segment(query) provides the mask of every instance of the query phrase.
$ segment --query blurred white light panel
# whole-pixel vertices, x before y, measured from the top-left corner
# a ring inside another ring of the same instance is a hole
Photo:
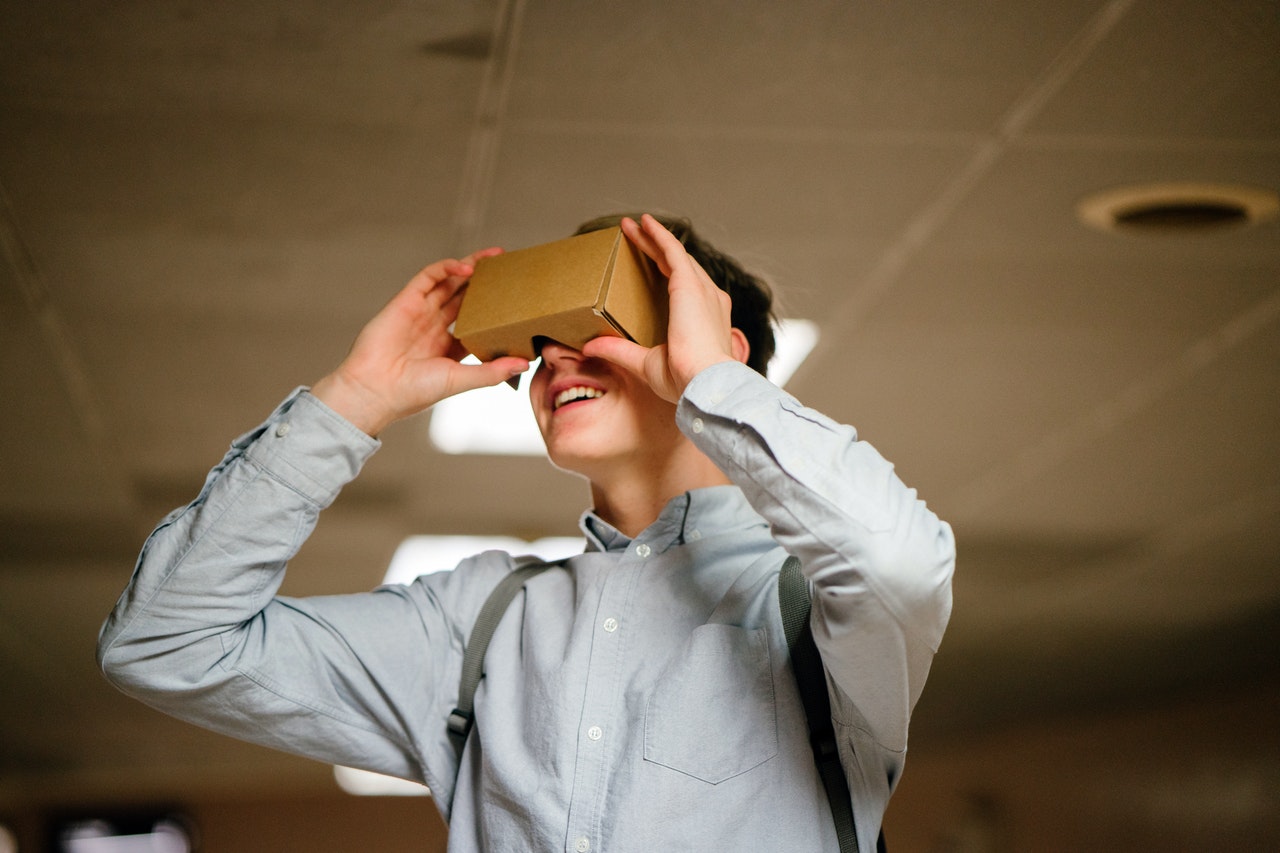
[[[586,545],[582,537],[549,537],[530,542],[515,537],[487,536],[443,536],[422,535],[405,538],[398,547],[391,560],[384,578],[384,584],[408,584],[420,575],[453,569],[462,560],[488,550],[502,550],[515,555],[533,554],[549,561],[582,553]]]
[[[451,454],[544,455],[544,446],[528,400],[528,385],[533,373],[533,367],[521,377],[519,391],[504,384],[467,392],[440,402],[432,408],[428,425],[430,442],[440,451]],[[817,324],[807,320],[783,318],[775,328],[776,352],[768,371],[769,379],[782,388],[818,342]],[[476,364],[474,357],[465,360]]]
[[[775,330],[775,354],[768,367],[768,378],[782,388],[816,346],[819,336],[818,326],[812,321],[794,318],[784,318],[779,320]]]
[[[410,781],[349,767],[335,766],[334,771],[335,780],[340,788],[346,793],[358,796],[429,796],[430,790],[424,785]]]
[[[181,826],[165,821],[158,823],[150,833],[120,835],[104,821],[91,821],[67,829],[62,835],[58,849],[67,853],[190,853],[192,845],[186,831]]]
[[[528,386],[536,366],[536,361],[521,378],[518,390],[514,390],[504,383],[463,393],[440,402],[431,409],[428,431],[430,440],[437,449],[450,454],[544,455],[545,449],[528,398]],[[468,356],[463,363],[477,363],[474,357]]]

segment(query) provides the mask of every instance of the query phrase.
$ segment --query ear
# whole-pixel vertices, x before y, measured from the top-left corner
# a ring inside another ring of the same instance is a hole
[[[750,346],[744,334],[738,328],[734,327],[731,330],[731,353],[734,359],[742,363],[746,363],[749,357],[750,351]]]

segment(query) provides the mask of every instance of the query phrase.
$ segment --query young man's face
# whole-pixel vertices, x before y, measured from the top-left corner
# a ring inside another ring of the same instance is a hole
[[[531,382],[529,390],[532,407],[552,462],[558,467],[584,475],[594,482],[604,482],[622,466],[641,464],[669,452],[672,445],[683,438],[675,424],[675,406],[659,398],[643,382],[625,370],[599,359],[585,357],[580,351],[549,341],[541,350],[542,361]]]

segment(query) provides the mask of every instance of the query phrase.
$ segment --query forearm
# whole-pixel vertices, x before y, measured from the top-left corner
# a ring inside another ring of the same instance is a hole
[[[211,473],[197,500],[172,514],[148,537],[131,581],[102,629],[97,655],[108,677],[126,691],[143,695],[201,689],[218,676],[217,662],[229,652],[227,640],[258,616],[270,602],[283,577],[285,565],[309,534],[321,509],[332,501],[342,484],[353,477],[378,444],[303,393],[290,398],[262,426],[237,440],[225,458]]]
[[[778,543],[799,558],[815,589],[814,630],[828,668],[889,746],[899,748],[906,723],[950,614],[954,545],[951,532],[896,475],[892,466],[850,428],[805,407],[740,365],[717,365],[695,378],[679,407],[680,426],[728,475],[769,523]]]

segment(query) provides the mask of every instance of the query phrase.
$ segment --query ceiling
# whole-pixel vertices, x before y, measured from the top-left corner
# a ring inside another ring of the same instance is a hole
[[[859,428],[957,531],[956,614],[913,728],[915,743],[953,744],[978,732],[1280,682],[1280,222],[1146,233],[1100,231],[1082,224],[1075,208],[1088,195],[1135,183],[1197,181],[1280,189],[1280,14],[1275,0],[1095,0],[656,2],[312,0],[308,2],[0,2],[0,37],[0,704],[0,796],[88,797],[253,779],[278,786],[315,781],[299,763],[170,722],[116,693],[94,673],[93,643],[148,530],[170,508],[191,499],[233,436],[256,425],[294,386],[312,383],[336,364],[361,324],[425,262],[490,244],[516,248],[568,235],[579,221],[619,209],[685,213],[714,242],[772,280],[786,315],[818,321],[822,342],[787,387],[805,402]],[[325,594],[376,585],[398,540],[412,533],[572,534],[587,490],[540,459],[440,455],[427,443],[425,415],[389,430],[384,448],[331,509],[291,569],[286,591]]]

